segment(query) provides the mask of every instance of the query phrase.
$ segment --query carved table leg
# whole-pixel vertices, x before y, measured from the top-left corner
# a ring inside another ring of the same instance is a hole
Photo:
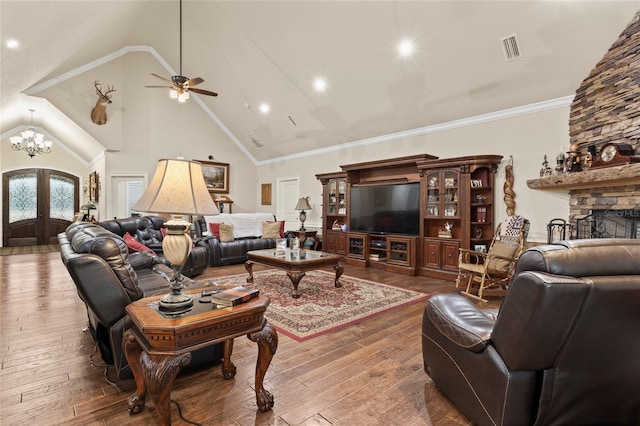
[[[255,381],[256,401],[261,412],[269,411],[273,407],[274,399],[273,395],[263,387],[264,377],[278,346],[278,336],[275,329],[267,322],[263,329],[257,332],[249,334],[247,337],[258,344],[258,357],[256,366]]]
[[[135,338],[131,330],[126,330],[124,334],[124,347],[125,355],[134,377],[136,384],[136,392],[129,397],[128,402],[128,410],[131,415],[139,414],[144,409],[146,396],[146,387],[140,365],[140,356],[142,352],[142,348],[141,347]]]
[[[160,417],[161,425],[171,425],[170,400],[170,394],[173,383],[181,367],[187,365],[191,360],[191,353],[175,356],[153,355],[143,352],[140,358],[143,374],[148,390]]]
[[[253,277],[253,270],[252,272],[253,262],[251,261],[246,261],[244,266],[247,271],[249,275],[246,280],[247,283],[253,283],[254,278]]]
[[[224,342],[224,356],[222,368],[222,374],[224,379],[230,379],[236,376],[236,369],[235,365],[231,361],[231,356],[233,348],[234,339],[229,339]]]
[[[292,297],[295,298],[299,298],[300,294],[298,290],[298,285],[300,281],[306,274],[303,272],[287,272],[287,275],[290,279],[293,285],[294,289],[292,293]]]
[[[339,279],[343,273],[344,269],[343,265],[339,262],[335,267],[334,265],[334,270],[336,271],[335,280],[334,284],[336,288],[342,287],[342,285],[339,281]]]

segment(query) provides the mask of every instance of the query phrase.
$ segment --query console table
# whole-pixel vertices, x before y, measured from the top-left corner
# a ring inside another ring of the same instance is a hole
[[[173,383],[181,367],[187,365],[191,360],[191,351],[213,344],[224,342],[224,359],[222,367],[223,378],[228,379],[235,377],[236,368],[230,359],[233,348],[233,338],[244,335],[258,344],[258,355],[255,379],[255,389],[257,405],[262,412],[270,410],[273,406],[274,397],[263,387],[264,377],[278,346],[278,337],[276,332],[263,316],[270,301],[268,297],[258,297],[249,302],[232,307],[218,308],[210,303],[200,303],[198,290],[187,291],[194,296],[194,306],[191,311],[177,316],[169,316],[160,312],[157,307],[160,296],[141,299],[127,306],[126,310],[135,325],[125,332],[124,339],[125,356],[130,366],[136,382],[136,392],[129,397],[128,404],[130,414],[139,414],[144,408],[146,395],[148,390],[160,417],[160,425],[171,425],[170,402],[170,394]]]

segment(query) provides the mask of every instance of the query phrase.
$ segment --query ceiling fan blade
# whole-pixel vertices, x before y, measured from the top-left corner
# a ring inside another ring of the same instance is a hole
[[[172,83],[172,81],[171,80],[154,73],[152,73],[150,74],[158,78],[167,82]]]
[[[191,79],[186,83],[190,86],[194,86],[200,84],[205,81],[202,78],[198,77],[196,78]]]
[[[195,93],[211,96],[218,96],[218,94],[217,93],[201,89],[193,88],[189,88],[188,91],[191,91]]]
[[[171,86],[144,86],[147,88],[162,88],[173,89],[173,87]]]

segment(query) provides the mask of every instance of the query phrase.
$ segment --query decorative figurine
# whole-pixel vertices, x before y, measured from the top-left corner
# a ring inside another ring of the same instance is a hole
[[[568,156],[566,157],[564,166],[565,172],[577,172],[581,171],[581,159],[579,149],[579,144],[575,143],[570,145],[570,150],[567,152]]]
[[[558,174],[562,173],[566,170],[564,168],[565,166],[565,157],[564,153],[561,148],[560,152],[556,157],[556,165],[557,163],[555,170],[557,175]]]
[[[549,167],[548,159],[546,153],[544,156],[544,160],[542,164],[543,167],[540,170],[540,177],[548,177],[553,175],[553,169]]]

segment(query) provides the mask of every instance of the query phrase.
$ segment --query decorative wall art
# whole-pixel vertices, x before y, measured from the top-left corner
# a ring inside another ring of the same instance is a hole
[[[89,200],[91,201],[98,202],[99,200],[99,180],[98,173],[95,171],[90,174],[89,179]]]
[[[264,205],[271,205],[272,191],[272,185],[269,183],[265,184],[261,184],[261,204]]]
[[[198,160],[193,160],[201,163],[203,174],[207,188],[210,193],[229,193],[229,163],[222,163]]]

